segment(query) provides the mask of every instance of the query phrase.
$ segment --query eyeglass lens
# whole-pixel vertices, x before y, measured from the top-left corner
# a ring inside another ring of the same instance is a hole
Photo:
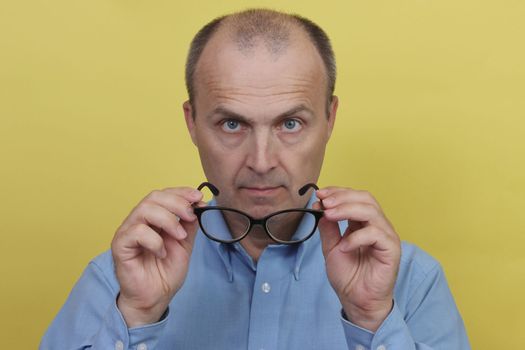
[[[223,241],[233,241],[245,235],[250,225],[250,221],[248,217],[238,212],[225,209],[212,209],[204,211],[201,215],[201,225],[203,230],[209,235],[216,239]],[[224,218],[224,225],[218,225],[217,215],[222,215]],[[229,226],[225,224],[229,222]]]
[[[303,240],[315,230],[316,226],[316,219],[315,215],[309,212],[301,211],[288,211],[272,215],[266,222],[266,229],[272,237],[279,241],[290,243]],[[202,229],[210,236],[216,239],[227,242],[236,240],[245,235],[250,228],[250,219],[246,216],[238,212],[225,209],[210,209],[202,213],[201,220]],[[228,224],[221,225],[217,225],[217,221],[212,218],[217,215],[222,215]]]
[[[278,240],[288,242],[293,242],[302,240],[312,233],[312,232],[316,227],[316,221],[315,217],[312,213],[301,211],[290,211],[271,216],[268,220],[266,224],[268,232],[275,238]]]

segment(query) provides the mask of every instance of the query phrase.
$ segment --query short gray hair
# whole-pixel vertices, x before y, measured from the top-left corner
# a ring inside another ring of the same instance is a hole
[[[199,59],[206,45],[217,30],[225,21],[230,22],[234,30],[234,39],[241,50],[252,48],[255,39],[261,38],[270,52],[280,52],[287,44],[291,26],[295,25],[304,30],[322,58],[326,70],[327,78],[327,115],[329,112],[329,108],[335,88],[336,72],[335,56],[328,36],[319,26],[312,21],[299,15],[286,13],[265,9],[250,9],[240,12],[215,18],[200,29],[192,40],[186,62],[185,76],[186,86],[190,103],[194,101],[196,92],[194,85],[195,70]]]

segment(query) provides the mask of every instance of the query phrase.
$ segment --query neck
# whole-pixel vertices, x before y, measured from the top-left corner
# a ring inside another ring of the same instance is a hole
[[[266,247],[270,244],[279,244],[269,237],[263,228],[255,225],[245,238],[240,241],[241,244],[246,251],[255,262],[257,262],[260,256]],[[288,240],[292,238],[293,234],[297,228],[299,223],[302,216],[301,217],[297,217],[290,221],[281,225],[281,229],[277,229],[277,232],[290,232],[288,235],[279,237],[280,239],[284,239]]]
[[[262,227],[254,226],[246,237],[240,241],[240,243],[253,260],[257,262],[260,256],[266,247],[270,244],[276,244],[266,233]]]

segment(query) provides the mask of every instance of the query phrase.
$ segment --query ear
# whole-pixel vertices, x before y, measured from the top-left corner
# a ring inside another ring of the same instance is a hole
[[[190,100],[183,102],[183,108],[186,124],[193,143],[196,147],[197,145],[195,126],[195,122],[193,113],[193,109],[189,101]]]
[[[328,120],[327,137],[327,142],[330,138],[335,124],[336,115],[338,107],[338,97],[334,95],[330,104]]]

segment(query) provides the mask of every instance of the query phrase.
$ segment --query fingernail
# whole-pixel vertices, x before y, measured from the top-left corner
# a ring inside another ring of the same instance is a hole
[[[161,252],[160,254],[160,258],[163,259],[167,256],[167,252],[165,248],[163,247]]]
[[[198,190],[194,190],[191,192],[191,196],[196,197],[200,197],[202,194],[203,193]]]
[[[192,207],[188,207],[186,211],[187,211],[187,213],[191,219],[195,218],[195,216],[194,211]]]

